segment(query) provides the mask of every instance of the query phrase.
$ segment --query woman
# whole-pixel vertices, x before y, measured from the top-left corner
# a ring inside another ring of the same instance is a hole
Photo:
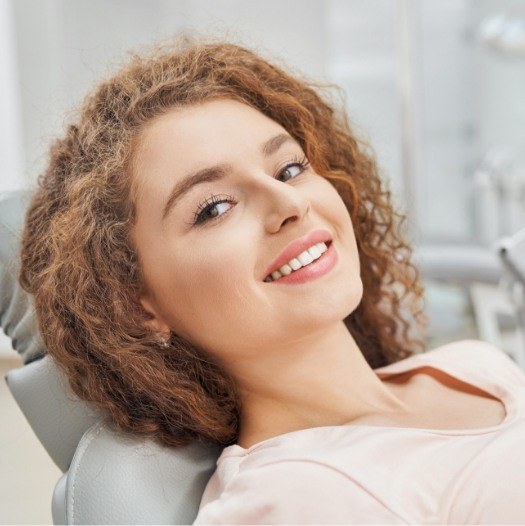
[[[427,321],[420,305],[423,293],[409,246],[402,238],[388,191],[384,191],[373,157],[351,132],[344,110],[334,108],[316,85],[232,43],[183,40],[134,59],[87,98],[77,120],[52,147],[48,166],[27,213],[22,252],[21,285],[34,295],[37,316],[48,351],[65,370],[76,394],[102,408],[116,426],[175,447],[200,439],[226,445],[204,493],[196,523],[411,523],[481,521],[525,516],[524,507],[515,514],[494,504],[495,480],[486,487],[468,469],[498,436],[518,437],[516,393],[525,386],[525,376],[504,353],[480,341],[457,342],[424,354],[422,341],[408,332],[421,329]],[[494,474],[495,464],[477,465],[483,476]],[[504,465],[517,478],[515,463]]]

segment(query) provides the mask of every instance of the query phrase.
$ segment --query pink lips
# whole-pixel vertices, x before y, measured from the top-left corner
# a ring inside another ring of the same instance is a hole
[[[311,247],[311,246],[320,242],[326,242],[332,239],[331,233],[326,230],[315,230],[307,235],[293,241],[272,263],[268,268],[263,276],[263,280],[274,271],[277,270],[286,263],[297,256],[302,252]]]

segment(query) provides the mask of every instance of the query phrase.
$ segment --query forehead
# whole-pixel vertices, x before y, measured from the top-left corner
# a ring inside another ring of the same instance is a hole
[[[138,194],[149,178],[160,173],[169,165],[173,168],[171,176],[200,168],[206,164],[227,161],[227,155],[254,150],[275,131],[285,131],[283,127],[256,109],[246,104],[230,99],[216,99],[189,106],[177,107],[154,119],[142,130],[135,143],[135,150],[133,158],[133,183]]]

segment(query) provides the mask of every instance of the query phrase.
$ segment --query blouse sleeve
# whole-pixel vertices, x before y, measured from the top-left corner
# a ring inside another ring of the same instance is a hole
[[[407,524],[407,521],[391,510],[368,490],[354,481],[345,474],[328,465],[310,460],[281,460],[239,473],[227,486],[219,498],[204,505],[200,510],[193,524],[381,524]]]

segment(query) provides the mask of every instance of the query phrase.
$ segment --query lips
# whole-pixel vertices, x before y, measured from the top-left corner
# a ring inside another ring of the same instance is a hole
[[[305,236],[297,239],[288,245],[271,264],[266,271],[262,279],[263,280],[273,272],[277,270],[286,263],[300,254],[312,246],[320,242],[326,242],[331,241],[332,237],[331,233],[326,230],[322,229],[313,231]]]

